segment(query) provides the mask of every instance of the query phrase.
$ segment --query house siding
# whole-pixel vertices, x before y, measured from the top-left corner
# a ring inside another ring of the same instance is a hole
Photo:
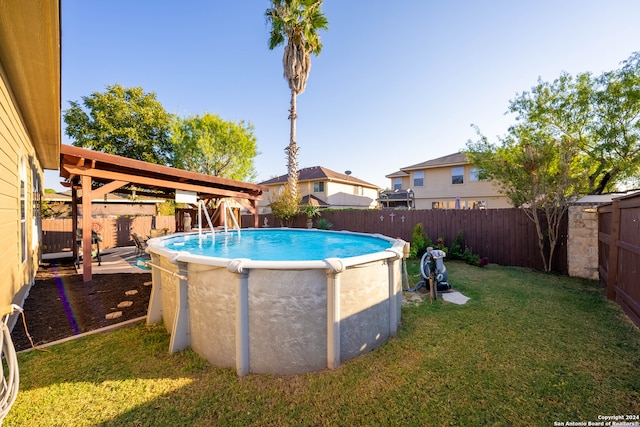
[[[432,209],[435,202],[443,204],[442,208],[448,209],[454,207],[456,198],[459,198],[462,207],[469,206],[478,201],[484,201],[484,208],[507,208],[512,207],[507,198],[499,193],[499,189],[490,181],[471,181],[470,176],[474,165],[451,165],[433,168],[420,169],[408,171],[409,177],[403,177],[403,189],[411,189],[415,194],[415,209]],[[463,167],[463,184],[452,184],[452,167]],[[424,173],[424,181],[422,186],[414,186],[414,178],[416,170]]]
[[[328,182],[325,180],[319,179],[317,180],[307,181],[299,183],[299,190],[302,197],[309,195],[312,195],[326,201],[328,192]],[[314,185],[317,183],[324,183],[324,191],[314,192]],[[277,187],[276,189],[276,190],[280,187]]]
[[[375,208],[377,204],[378,193],[377,189],[365,186],[355,182],[355,185],[328,179],[318,179],[314,180],[304,181],[299,182],[299,190],[302,197],[309,195],[315,196],[334,208],[355,208],[364,209]],[[271,199],[277,195],[283,183],[268,185],[269,191],[262,200],[258,202],[259,212],[265,214],[271,212],[269,206]],[[324,192],[313,192],[314,183],[324,182]],[[360,185],[362,188],[362,194],[358,195],[354,193]]]
[[[325,186],[326,192],[328,195],[326,199],[327,203],[333,207],[338,208],[362,208],[367,209],[376,207],[378,192],[374,189],[360,186],[337,182],[328,182]],[[362,194],[360,195],[354,194],[357,187],[362,187]]]
[[[15,105],[5,73],[0,63],[0,260],[0,275],[3,279],[0,285],[0,310],[12,303],[21,304],[29,287],[33,282],[39,262],[39,248],[34,238],[33,186],[36,179],[43,183],[43,172],[23,121]],[[21,257],[23,241],[21,237],[20,216],[20,167],[21,157],[25,160],[27,182],[26,197],[26,260],[23,264]]]

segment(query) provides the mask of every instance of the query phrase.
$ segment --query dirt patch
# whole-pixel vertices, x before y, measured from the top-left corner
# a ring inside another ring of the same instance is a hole
[[[126,274],[126,273],[93,275],[93,280],[85,284],[82,280],[82,275],[77,274],[72,259],[58,259],[43,262],[38,270],[36,278],[23,307],[28,331],[35,345],[39,345],[76,335],[146,315],[151,289],[150,283],[151,273]],[[17,351],[32,347],[25,333],[22,318],[19,318],[12,332],[12,338]]]

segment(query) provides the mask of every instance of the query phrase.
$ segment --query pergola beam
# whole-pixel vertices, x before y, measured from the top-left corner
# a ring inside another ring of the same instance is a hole
[[[205,195],[223,197],[242,198],[252,200],[262,199],[260,195],[253,195],[241,192],[203,186],[203,185],[192,184],[183,182],[175,182],[160,179],[141,176],[132,176],[121,173],[89,168],[66,165],[62,168],[72,176],[87,176],[104,180],[112,180],[127,181],[132,184],[137,184],[159,188],[166,188],[170,186],[171,188],[198,193]]]
[[[78,256],[78,250],[76,237],[78,218],[78,188],[82,191],[81,213],[82,217],[83,281],[87,282],[92,280],[92,221],[91,204],[93,199],[98,199],[125,186],[134,186],[142,193],[156,193],[168,196],[178,190],[193,192],[203,199],[227,197],[235,200],[254,215],[254,227],[258,227],[258,213],[257,204],[262,198],[262,193],[269,190],[265,186],[202,174],[149,163],[63,144],[60,148],[60,175],[68,180],[72,189],[73,247],[74,257]],[[124,192],[130,191],[124,188]]]
[[[92,190],[92,200],[100,198],[120,188],[125,185],[130,183],[127,181],[116,180],[104,185],[101,187]]]

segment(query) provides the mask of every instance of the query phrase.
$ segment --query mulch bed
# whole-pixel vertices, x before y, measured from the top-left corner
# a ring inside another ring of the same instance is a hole
[[[72,259],[57,259],[43,262],[37,272],[36,279],[23,306],[28,332],[36,346],[94,330],[146,315],[152,286],[148,285],[151,280],[151,273],[123,274],[94,274],[91,282],[83,283],[82,276],[77,273]],[[11,334],[17,352],[32,347],[24,329],[22,318],[19,318]],[[122,316],[112,319],[106,319],[106,314],[122,311]],[[133,304],[127,307],[118,308],[118,304],[130,300]],[[125,292],[134,290],[138,292],[129,296]]]

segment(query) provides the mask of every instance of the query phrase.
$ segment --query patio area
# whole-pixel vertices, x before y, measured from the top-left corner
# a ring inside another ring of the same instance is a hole
[[[105,249],[100,251],[100,263],[96,256],[92,260],[92,274],[137,273],[149,273],[149,270],[142,269],[136,266],[136,262],[139,257],[146,261],[150,260],[150,256],[145,253],[141,253],[136,246],[127,246]],[[71,252],[58,252],[60,253],[43,254],[43,260],[61,259],[72,258],[73,256]],[[83,264],[81,261],[77,267],[78,274],[83,274]]]

